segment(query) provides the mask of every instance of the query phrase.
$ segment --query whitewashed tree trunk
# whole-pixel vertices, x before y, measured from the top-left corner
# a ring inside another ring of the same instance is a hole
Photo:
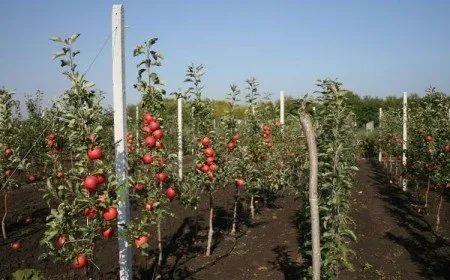
[[[210,191],[209,198],[210,210],[209,221],[209,225],[208,238],[207,245],[206,256],[210,256],[211,254],[211,249],[213,236],[214,232],[213,225],[213,217],[214,213],[213,206],[213,199],[212,194]]]
[[[254,198],[254,195],[251,195],[250,206],[251,213],[251,217],[252,221],[254,220],[255,216]]]
[[[239,187],[236,187],[236,191],[234,207],[233,214],[233,222],[232,226],[231,235],[235,235],[236,233],[237,214],[238,209],[239,197],[240,193],[239,191]]]

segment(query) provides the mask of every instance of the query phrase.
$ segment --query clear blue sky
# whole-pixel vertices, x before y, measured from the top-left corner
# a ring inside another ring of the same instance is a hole
[[[134,46],[152,37],[159,37],[157,48],[166,56],[159,73],[167,82],[168,93],[183,86],[185,67],[192,62],[205,64],[205,95],[212,98],[223,99],[230,83],[236,83],[243,89],[245,79],[254,75],[261,83],[261,91],[274,93],[274,98],[282,88],[291,96],[298,96],[315,91],[315,79],[328,77],[337,78],[348,88],[360,94],[377,96],[400,95],[404,91],[421,93],[429,84],[450,93],[450,1],[386,1],[218,1],[114,1],[104,0],[50,1],[0,0],[0,85],[16,89],[21,100],[24,93],[32,93],[39,89],[45,92],[47,101],[62,93],[70,84],[62,75],[58,62],[51,60],[51,56],[59,47],[48,39],[55,35],[68,36],[77,32],[82,33],[76,45],[81,51],[78,63],[81,69],[86,69],[111,31],[111,8],[114,3],[124,3],[126,16],[126,59],[127,98],[129,103],[136,103],[140,97],[132,87],[136,80],[135,61],[132,56]],[[106,102],[111,105],[111,41],[107,45],[87,75],[89,80],[96,82],[97,87],[109,93]]]

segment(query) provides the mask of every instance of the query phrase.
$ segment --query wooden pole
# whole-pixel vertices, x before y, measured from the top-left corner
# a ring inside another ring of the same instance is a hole
[[[113,5],[112,12],[112,26],[113,38],[112,43],[113,61],[112,65],[113,69],[113,92],[114,114],[114,140],[116,144],[115,149],[116,175],[120,187],[118,195],[119,204],[118,207],[118,226],[119,240],[118,238],[120,280],[132,280],[132,262],[131,247],[129,247],[126,240],[122,237],[125,230],[124,225],[128,224],[130,220],[129,201],[129,194],[127,185],[127,156],[125,147],[126,139],[126,103],[125,86],[124,33],[124,9],[123,5]]]

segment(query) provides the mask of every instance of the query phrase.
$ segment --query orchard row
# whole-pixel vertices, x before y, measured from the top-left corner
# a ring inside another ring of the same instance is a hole
[[[101,105],[101,95],[78,69],[75,61],[80,52],[73,47],[79,33],[69,38],[52,37],[52,40],[61,44],[61,50],[55,53],[54,59],[58,58],[71,85],[54,105],[46,110],[36,109],[37,100],[29,103],[36,110],[29,117],[29,122],[20,122],[14,113],[17,105],[13,100],[13,91],[1,90],[0,141],[4,151],[0,158],[1,180],[5,195],[23,183],[13,172],[25,172],[32,169],[40,172],[39,176],[31,174],[28,181],[45,180],[44,197],[51,207],[42,244],[48,251],[40,257],[68,263],[75,269],[81,269],[93,262],[94,245],[99,239],[117,236],[116,230],[121,189],[128,188],[131,203],[137,212],[118,237],[126,240],[145,255],[149,253],[149,240],[157,239],[159,252],[158,262],[161,266],[163,245],[161,224],[172,216],[171,203],[178,198],[185,207],[194,209],[198,207],[201,199],[206,197],[209,202],[209,228],[205,254],[211,256],[214,231],[214,192],[225,188],[234,190],[234,208],[230,235],[234,236],[239,228],[239,205],[246,199],[251,220],[256,220],[255,201],[279,190],[302,198],[302,227],[304,246],[300,248],[306,260],[310,260],[310,223],[308,193],[308,176],[309,164],[305,140],[299,125],[299,112],[310,112],[315,124],[320,166],[319,172],[321,241],[322,245],[323,273],[331,277],[349,262],[344,253],[348,248],[347,237],[353,237],[349,220],[349,197],[356,168],[358,140],[356,136],[355,117],[347,103],[347,93],[338,82],[327,79],[318,81],[323,93],[318,99],[304,98],[295,103],[296,109],[288,115],[286,123],[282,124],[274,117],[276,109],[266,104],[267,99],[260,94],[258,81],[254,78],[246,79],[243,92],[233,83],[226,97],[228,104],[227,112],[217,124],[213,124],[213,111],[208,100],[204,98],[202,80],[204,73],[203,66],[189,65],[185,79],[187,89],[172,94],[185,101],[189,100],[191,110],[189,125],[183,132],[184,143],[189,145],[189,151],[184,150],[185,156],[193,157],[193,164],[184,166],[183,178],[176,171],[174,150],[168,150],[165,143],[174,142],[179,137],[169,128],[164,99],[165,93],[163,81],[156,72],[164,57],[154,49],[157,39],[151,39],[133,49],[133,54],[137,61],[137,81],[134,86],[142,96],[139,117],[129,119],[126,141],[128,160],[128,176],[126,184],[120,184],[115,174],[114,157],[115,144],[112,137],[111,116],[105,113]],[[20,135],[32,127],[39,129],[41,137],[29,140],[37,143],[36,158],[22,157]],[[242,108],[241,101],[246,101],[244,118],[237,118],[236,110]],[[20,250],[20,241],[12,240],[12,249]],[[3,222],[4,238],[7,239],[7,228]]]

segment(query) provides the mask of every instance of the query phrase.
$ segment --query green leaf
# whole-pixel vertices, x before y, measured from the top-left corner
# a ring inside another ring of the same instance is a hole
[[[63,51],[59,51],[57,52],[53,55],[52,60],[56,59],[57,58],[65,55],[65,52]]]
[[[63,43],[64,41],[61,37],[57,36],[53,36],[55,37],[52,37],[49,39],[55,42],[58,42]]]
[[[61,62],[61,67],[68,66],[66,65],[70,65],[70,61],[66,60],[62,59],[64,60],[60,60]]]
[[[72,45],[77,39],[81,34],[79,33],[77,33],[73,35],[69,38],[68,43],[70,45]]]

